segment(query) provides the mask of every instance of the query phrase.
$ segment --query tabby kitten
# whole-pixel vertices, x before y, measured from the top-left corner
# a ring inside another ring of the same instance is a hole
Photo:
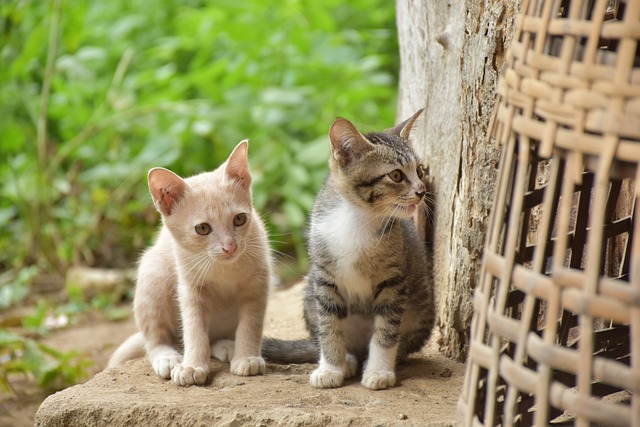
[[[139,330],[118,348],[109,362],[109,367],[117,366],[127,360],[147,354],[155,371],[159,376],[184,386],[205,383],[209,373],[209,360],[211,355],[223,361],[230,361],[230,372],[239,375],[253,375],[265,373],[265,363],[261,355],[261,339],[271,266],[266,232],[260,218],[252,206],[251,177],[248,167],[248,142],[243,140],[236,147],[226,162],[214,171],[183,179],[167,169],[155,168],[149,172],[148,181],[154,204],[162,216],[163,224],[156,242],[141,258],[134,302],[135,319]]]
[[[420,160],[407,142],[412,127],[422,110],[396,127],[383,132],[363,135],[347,120],[339,118],[332,124],[329,135],[331,142],[330,171],[325,184],[317,196],[312,214],[308,242],[310,266],[304,300],[304,317],[312,339],[286,343],[278,340],[266,339],[262,354],[269,360],[297,363],[317,360],[317,346],[320,351],[319,367],[311,374],[311,386],[322,388],[340,387],[345,379],[356,375],[359,360],[366,360],[361,384],[370,389],[383,389],[395,385],[395,364],[409,354],[420,350],[430,336],[435,317],[432,271],[432,260],[412,220],[412,215],[424,206],[423,202],[426,192]]]

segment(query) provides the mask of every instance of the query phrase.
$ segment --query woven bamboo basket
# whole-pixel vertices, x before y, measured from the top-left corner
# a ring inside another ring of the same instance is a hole
[[[498,99],[489,133],[502,147],[499,174],[479,283],[475,290],[470,346],[463,389],[456,409],[462,426],[541,426],[574,424],[578,426],[640,426],[640,221],[636,221],[640,176],[640,0],[555,0],[524,0],[507,57],[507,68],[498,86]]]

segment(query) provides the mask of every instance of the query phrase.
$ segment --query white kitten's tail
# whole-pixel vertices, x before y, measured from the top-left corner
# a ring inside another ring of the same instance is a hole
[[[145,355],[144,338],[141,332],[139,332],[132,335],[119,346],[110,358],[107,368],[117,367],[127,361],[130,360],[142,357]]]

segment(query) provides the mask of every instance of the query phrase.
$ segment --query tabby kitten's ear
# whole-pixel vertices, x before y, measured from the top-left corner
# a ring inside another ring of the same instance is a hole
[[[226,175],[230,180],[238,182],[245,190],[250,187],[252,178],[249,171],[248,162],[248,140],[242,140],[235,148],[229,157],[226,163],[225,170]]]
[[[408,119],[392,128],[383,131],[388,134],[398,136],[408,141],[409,136],[414,124],[421,114],[425,108],[421,108],[412,116]]]
[[[329,134],[331,142],[331,152],[334,159],[339,162],[342,166],[346,166],[360,159],[369,151],[374,147],[357,129],[351,122],[343,118],[338,118],[332,123]]]
[[[157,167],[150,170],[148,174],[148,181],[150,192],[152,196],[154,204],[157,209],[162,215],[169,216],[176,205],[184,196],[187,189],[187,185],[184,180],[174,173],[164,168]]]

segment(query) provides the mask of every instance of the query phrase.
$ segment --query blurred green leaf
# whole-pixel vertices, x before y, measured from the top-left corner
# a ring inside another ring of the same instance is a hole
[[[17,273],[13,271],[8,271],[0,274],[0,309],[2,309],[20,304],[27,296],[29,292],[32,279],[37,275],[37,270],[33,265],[19,270]]]
[[[11,387],[7,376],[12,373],[32,374],[40,387],[58,389],[74,384],[87,377],[87,368],[92,365],[92,361],[75,352],[61,352],[31,339],[20,336],[4,329],[0,328],[0,389],[11,393]]]

